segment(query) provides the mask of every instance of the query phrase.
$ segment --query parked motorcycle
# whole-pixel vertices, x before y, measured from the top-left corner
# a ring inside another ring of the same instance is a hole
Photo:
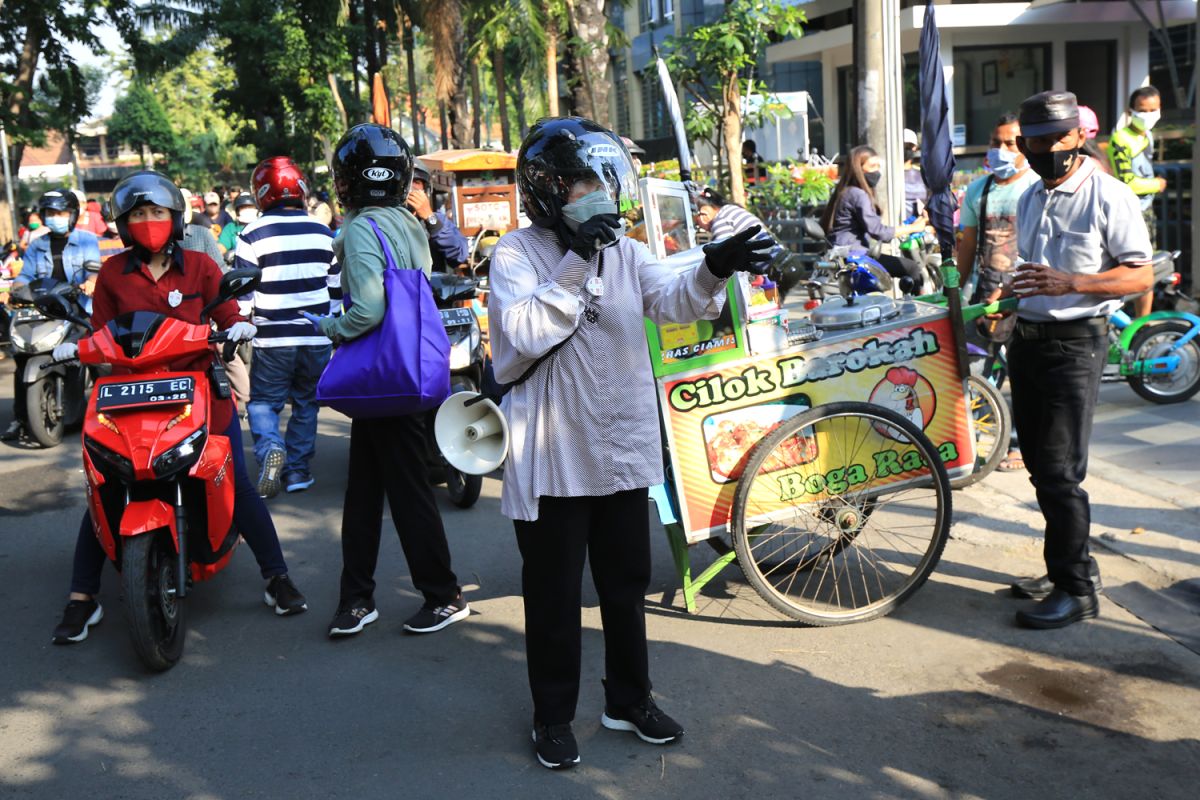
[[[49,277],[35,279],[13,289],[10,336],[19,379],[15,390],[24,396],[25,417],[19,420],[27,433],[40,447],[49,448],[61,444],[66,426],[78,425],[82,421],[91,382],[89,369],[78,365],[50,364],[52,348],[60,344],[76,341],[87,332],[87,328],[69,319],[56,319],[48,316],[35,305],[39,298],[49,294],[61,298],[76,319],[85,320],[88,315],[81,305],[82,292],[71,284]]]
[[[193,582],[208,580],[227,566],[240,536],[233,524],[234,488],[230,439],[209,430],[213,405],[229,397],[230,387],[213,345],[224,343],[225,357],[232,357],[233,344],[206,324],[193,324],[152,312],[137,312],[114,318],[104,328],[79,341],[78,359],[85,364],[109,364],[122,373],[98,379],[87,409],[83,431],[83,457],[89,512],[102,548],[121,574],[122,593],[135,652],[149,668],[161,671],[171,668],[182,655],[186,633],[186,599]],[[230,270],[221,280],[219,296],[202,311],[202,320],[220,303],[254,290],[261,277],[259,269]],[[89,327],[61,294],[39,295],[36,305],[46,316]],[[212,351],[213,363],[210,371],[172,371],[168,365]]]
[[[1182,276],[1175,268],[1175,263],[1182,251],[1160,251],[1155,253],[1152,261],[1155,279],[1152,311],[1173,311],[1200,314],[1200,303],[1181,291]]]
[[[434,273],[431,278],[431,286],[450,344],[451,393],[464,392],[477,392],[482,384],[485,361],[485,353],[482,332],[478,319],[470,304],[479,291],[480,280],[447,273]],[[452,503],[461,508],[470,508],[478,500],[482,487],[483,476],[463,473],[448,464],[439,450],[434,435],[435,410],[428,413],[427,426],[428,457],[430,480],[434,483],[445,483]]]

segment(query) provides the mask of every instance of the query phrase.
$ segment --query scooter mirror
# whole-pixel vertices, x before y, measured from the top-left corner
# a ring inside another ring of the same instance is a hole
[[[222,276],[219,287],[218,295],[201,310],[201,319],[207,319],[210,312],[220,304],[253,292],[260,285],[262,273],[260,268],[254,267],[245,267],[231,270]]]

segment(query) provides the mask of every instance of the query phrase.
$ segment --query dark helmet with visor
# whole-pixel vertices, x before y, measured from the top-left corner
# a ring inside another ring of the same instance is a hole
[[[153,170],[145,170],[131,174],[120,181],[114,189],[111,198],[111,212],[116,222],[120,237],[125,245],[132,247],[136,244],[128,230],[128,219],[130,212],[143,205],[156,205],[169,209],[173,223],[171,239],[177,241],[182,240],[184,235],[184,215],[185,201],[181,192],[167,176]]]
[[[49,211],[67,211],[69,215],[68,233],[74,230],[80,215],[80,206],[78,197],[70,190],[60,189],[46,192],[38,199],[37,210],[44,221]]]
[[[622,213],[637,203],[637,173],[625,145],[617,135],[594,122],[580,117],[543,118],[533,126],[519,150],[517,165],[517,181],[526,213],[535,224],[550,226],[561,220],[563,207],[576,184],[584,181],[589,191],[604,190]]]
[[[405,202],[411,186],[414,168],[414,158],[408,144],[397,131],[375,124],[368,123],[355,126],[344,135],[335,148],[331,165],[337,198],[344,207],[354,209],[372,206],[401,206]]]

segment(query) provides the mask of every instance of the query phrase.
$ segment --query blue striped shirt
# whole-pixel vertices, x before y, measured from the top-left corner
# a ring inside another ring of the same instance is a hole
[[[325,336],[315,333],[313,327],[299,312],[305,311],[319,315],[337,313],[341,306],[340,267],[335,260],[332,247],[333,233],[328,227],[300,209],[277,208],[269,211],[250,224],[239,234],[235,254],[235,267],[256,267],[262,270],[262,282],[253,295],[252,320],[257,329],[253,347],[314,346],[328,345],[329,341]]]

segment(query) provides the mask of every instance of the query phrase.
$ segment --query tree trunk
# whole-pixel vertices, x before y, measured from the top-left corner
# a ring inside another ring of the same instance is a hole
[[[367,84],[373,89],[373,77],[379,70],[379,64],[377,52],[377,37],[375,27],[375,17],[374,0],[363,0],[363,23],[364,39],[363,43],[367,70]]]
[[[474,147],[479,149],[482,145],[481,132],[482,121],[481,108],[481,94],[479,64],[477,59],[472,59],[470,67],[471,110],[472,138]]]
[[[29,127],[29,103],[31,98],[34,79],[40,55],[47,32],[44,19],[39,13],[35,13],[27,20],[26,37],[17,61],[15,75],[10,92],[4,100],[10,118],[21,128]],[[16,136],[11,146],[13,157],[12,169],[15,184],[26,143],[22,137]]]
[[[412,146],[418,155],[424,153],[424,145],[420,129],[418,106],[418,89],[415,74],[413,20],[406,10],[406,17],[402,35],[402,43],[405,51],[410,111],[413,137]]]
[[[547,44],[546,65],[547,97],[547,115],[553,117],[559,116],[558,58],[558,21],[548,14],[546,29]]]
[[[574,104],[577,112],[605,127],[610,127],[608,101],[609,89],[607,71],[609,60],[605,10],[606,0],[568,0],[568,8],[571,19],[572,35],[570,50],[574,72],[579,78],[573,87]]]
[[[525,101],[524,80],[518,80],[510,83],[510,85],[513,89],[513,102],[516,110],[518,129],[522,141],[528,133],[528,129],[525,111]]]
[[[507,97],[508,92],[506,82],[504,56],[502,48],[493,47],[491,52],[493,76],[496,88],[498,104],[498,112],[500,117],[502,148],[506,151],[511,151],[511,135],[510,122],[508,118]]]
[[[726,75],[723,93],[723,107],[722,126],[725,156],[729,166],[730,184],[730,200],[737,205],[744,206],[746,202],[746,196],[742,169],[741,152],[742,125],[740,116],[741,98],[737,74]]]
[[[444,103],[449,129],[449,137],[455,148],[469,147],[470,137],[464,81],[465,44],[461,0],[431,0],[425,11],[425,27],[431,38],[435,71],[435,93],[438,101]]]
[[[328,81],[335,104],[339,112],[343,127],[349,128],[347,113],[343,102],[340,93],[335,76],[331,73],[327,74]]]

